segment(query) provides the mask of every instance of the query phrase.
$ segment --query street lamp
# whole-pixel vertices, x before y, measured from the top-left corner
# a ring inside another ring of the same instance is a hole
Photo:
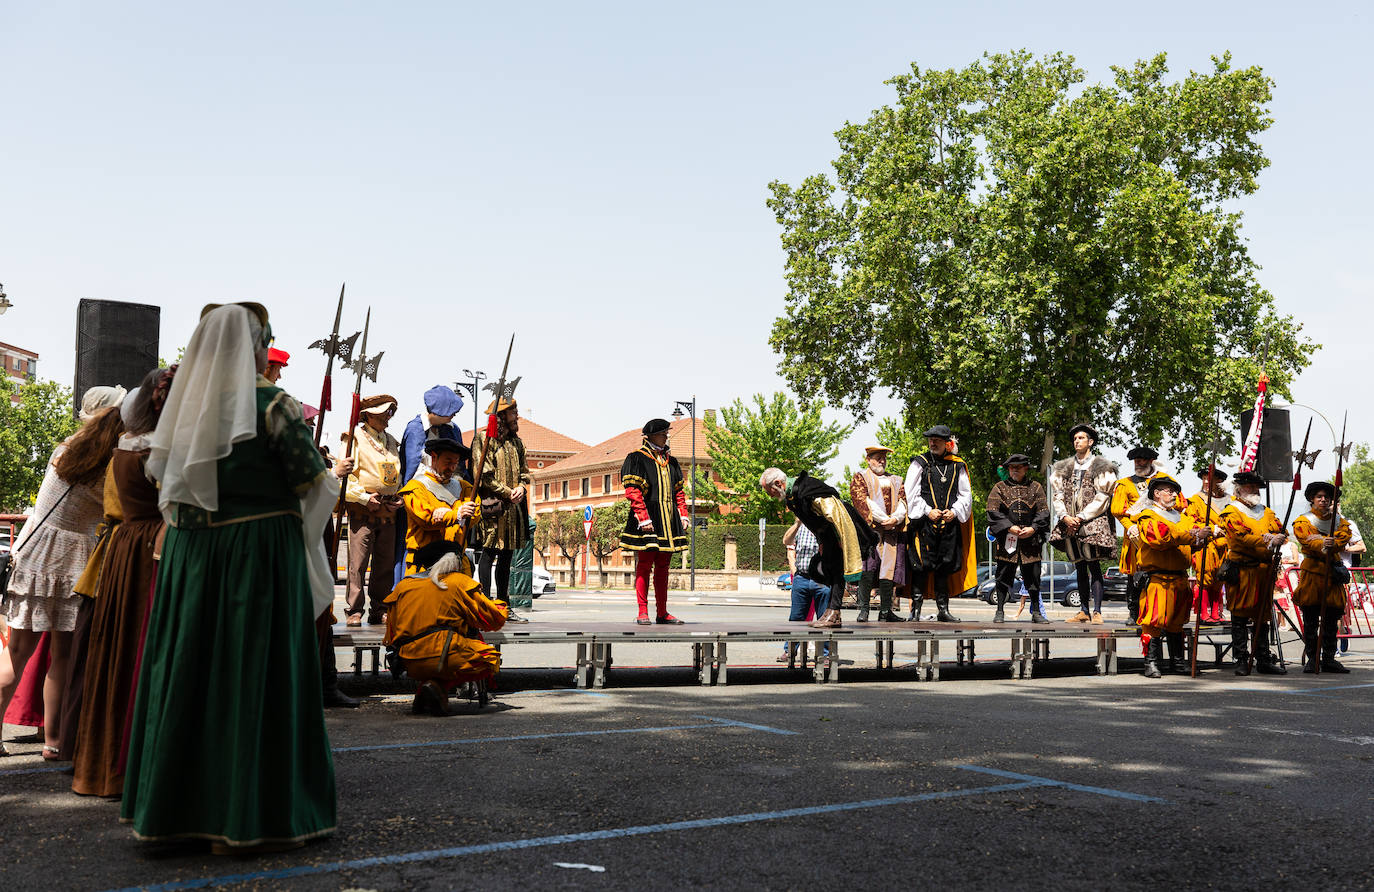
[[[463,382],[455,382],[455,388],[460,387],[469,392],[472,399],[474,419],[474,435],[478,425],[478,408],[479,382],[488,378],[484,371],[464,369],[463,374],[471,381]]]
[[[3,285],[0,283],[0,315],[2,315],[13,305],[8,299],[3,289]]]
[[[696,426],[696,412],[697,406],[695,394],[690,401],[675,401],[675,407],[671,415],[676,419],[681,419],[683,415],[683,408],[687,409],[691,420],[692,433],[691,438],[691,469],[690,488],[691,508],[689,512],[690,532],[689,558],[690,570],[690,588],[695,593],[695,512],[696,442],[695,438]]]

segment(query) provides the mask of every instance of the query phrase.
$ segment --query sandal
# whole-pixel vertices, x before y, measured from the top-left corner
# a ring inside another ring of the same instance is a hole
[[[641,615],[636,618],[635,623],[639,625],[651,625],[651,621],[647,615]]]
[[[42,757],[45,761],[67,761],[61,758],[59,747],[44,744],[41,751]]]

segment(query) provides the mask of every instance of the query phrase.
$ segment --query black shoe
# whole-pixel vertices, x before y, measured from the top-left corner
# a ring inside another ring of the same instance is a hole
[[[327,686],[323,689],[323,705],[327,708],[333,707],[350,708],[358,708],[361,701],[344,694],[335,684]]]
[[[1175,673],[1186,673],[1190,672],[1188,661],[1185,657],[1184,638],[1182,633],[1172,633],[1166,633],[1169,654],[1168,665],[1168,671]]]
[[[856,618],[856,622],[865,623],[869,621],[870,607],[865,606],[860,608]]]
[[[949,612],[948,605],[949,598],[947,598],[937,599],[937,605],[938,609],[937,616],[937,621],[941,622],[958,623],[963,621]]]
[[[923,605],[924,598],[918,597],[913,600],[911,611],[908,617],[908,622],[919,622],[921,609]]]
[[[1004,623],[1005,619],[1004,610],[1000,607],[995,611],[992,622],[997,623]]]
[[[1325,673],[1347,674],[1351,671],[1342,664],[1341,664],[1334,656],[1322,657],[1320,664],[1321,671]]]
[[[684,621],[670,614],[665,614],[655,618],[655,623],[660,624],[679,625],[684,624]]]
[[[1287,670],[1271,655],[1261,654],[1257,656],[1255,669],[1259,674],[1272,675],[1287,675]]]
[[[1148,678],[1157,679],[1163,676],[1159,665],[1162,657],[1162,641],[1156,636],[1148,643],[1144,672],[1144,676]]]
[[[1051,623],[1051,620],[1042,613],[1032,613],[1031,620],[1032,623],[1046,624]]]
[[[890,611],[881,611],[877,616],[877,622],[894,623],[899,623],[906,622],[907,620]]]

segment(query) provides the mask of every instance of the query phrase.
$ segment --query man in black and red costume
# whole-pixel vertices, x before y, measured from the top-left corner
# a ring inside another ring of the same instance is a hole
[[[908,531],[910,538],[907,554],[913,568],[911,621],[919,621],[922,602],[926,594],[933,592],[938,608],[937,619],[942,622],[960,622],[949,610],[949,597],[977,585],[976,557],[972,545],[972,509],[971,486],[966,463],[952,451],[954,435],[946,425],[937,425],[925,432],[929,450],[915,457],[904,481],[908,504]]]
[[[668,451],[670,423],[661,417],[645,423],[641,448],[627,455],[621,468],[621,482],[632,509],[620,538],[620,547],[637,553],[635,583],[638,606],[637,624],[649,625],[647,598],[650,577],[652,574],[656,611],[655,623],[663,624],[682,624],[680,620],[668,613],[666,604],[669,566],[672,554],[687,549],[689,516],[680,464]]]

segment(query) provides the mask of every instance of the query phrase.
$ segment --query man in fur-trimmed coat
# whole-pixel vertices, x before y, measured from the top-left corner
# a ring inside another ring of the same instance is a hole
[[[1070,621],[1102,623],[1101,604],[1103,593],[1102,561],[1116,552],[1117,544],[1109,508],[1118,473],[1116,465],[1092,451],[1099,438],[1096,430],[1088,424],[1078,424],[1069,431],[1075,454],[1054,464],[1051,477],[1054,514],[1059,518],[1050,539],[1051,544],[1066,553],[1068,560],[1075,564],[1081,609]]]

